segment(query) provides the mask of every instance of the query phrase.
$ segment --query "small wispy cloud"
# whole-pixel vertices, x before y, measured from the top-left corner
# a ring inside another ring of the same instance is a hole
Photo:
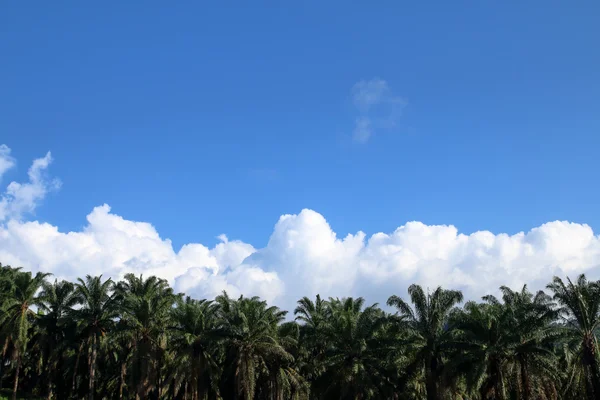
[[[6,220],[15,219],[20,219],[24,213],[33,213],[38,204],[44,199],[47,193],[60,187],[61,183],[59,179],[48,179],[45,173],[52,161],[52,157],[49,151],[45,156],[34,160],[28,171],[28,175],[29,181],[22,183],[13,181],[8,184],[4,193],[0,193],[0,223]],[[14,161],[10,156],[10,149],[5,145],[0,145],[0,175],[14,165]]]
[[[11,149],[7,146],[1,143],[0,148],[0,180],[4,173],[10,169],[15,165],[15,161],[11,154]]]
[[[403,108],[407,105],[407,100],[394,94],[386,81],[379,78],[374,78],[370,80],[363,80],[356,83],[352,89],[352,98],[359,115],[356,119],[353,134],[353,141],[360,143],[366,143],[375,132],[376,128],[391,128],[395,126],[398,118],[401,116]]]

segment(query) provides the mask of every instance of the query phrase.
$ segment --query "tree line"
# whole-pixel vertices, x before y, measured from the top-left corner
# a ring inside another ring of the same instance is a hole
[[[366,305],[363,298],[300,298],[291,318],[286,318],[286,312],[256,297],[230,298],[226,292],[212,300],[195,300],[175,292],[164,279],[127,274],[121,282],[89,275],[74,282],[53,280],[49,274],[28,272],[0,264],[0,387],[12,393],[13,400],[24,394],[49,399],[314,400],[422,399],[433,400],[519,400],[600,399],[600,372],[598,356],[598,324],[600,320],[600,281],[588,281],[583,274],[575,281],[555,277],[546,290],[532,293],[524,286],[520,291],[501,286],[499,297],[485,296],[479,301],[463,302],[462,292],[440,288],[428,292],[416,284],[409,287],[407,301],[399,294],[390,297],[387,303],[394,311],[388,313],[376,304]]]

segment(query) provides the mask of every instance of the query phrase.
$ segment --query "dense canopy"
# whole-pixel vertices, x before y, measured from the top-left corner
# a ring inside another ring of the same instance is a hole
[[[501,286],[501,296],[486,296],[479,301],[463,301],[462,292],[440,288],[428,292],[416,284],[409,287],[408,294],[396,293],[388,299],[388,308],[365,304],[364,298],[301,298],[292,315],[256,297],[231,298],[225,293],[212,300],[198,300],[174,292],[167,282],[157,277],[127,275],[119,282],[100,276],[87,276],[74,282],[56,281],[52,276],[0,265],[0,388],[6,396],[57,399],[316,400],[420,399],[435,400],[485,400],[600,399],[600,371],[598,349],[598,324],[600,320],[600,282],[589,281],[582,275],[575,280],[554,278],[545,291],[532,293],[525,286],[516,291]]]

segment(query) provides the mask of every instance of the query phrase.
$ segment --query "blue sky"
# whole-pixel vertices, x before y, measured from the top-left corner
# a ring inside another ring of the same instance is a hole
[[[81,217],[95,205],[107,202],[122,214],[151,221],[176,242],[211,238],[222,231],[247,240],[263,240],[279,214],[297,212],[304,207],[319,209],[340,232],[386,230],[413,219],[434,223],[452,223],[467,231],[482,229],[513,232],[553,219],[569,219],[598,225],[595,156],[600,143],[600,53],[595,50],[600,32],[600,6],[592,2],[573,5],[561,2],[441,2],[437,4],[398,2],[359,5],[346,2],[292,4],[250,3],[233,7],[186,2],[149,2],[90,6],[80,2],[29,5],[19,2],[3,5],[0,36],[1,66],[0,133],[20,159],[29,159],[51,149],[56,159],[54,171],[65,182],[59,196],[50,197],[37,215],[70,229],[85,223]],[[375,78],[386,80],[394,94],[409,101],[394,129],[379,132],[362,146],[349,140],[357,114],[352,106],[351,89],[356,82]]]
[[[176,251],[185,243],[200,242],[212,247],[221,232],[259,247],[265,246],[280,215],[308,208],[321,213],[340,237],[362,230],[368,234],[391,231],[409,221],[454,225],[463,233],[485,230],[515,234],[554,220],[566,220],[600,227],[598,208],[597,156],[600,145],[600,23],[600,4],[596,2],[379,2],[245,2],[241,4],[149,1],[94,4],[76,1],[59,3],[5,2],[0,11],[0,142],[10,147],[17,166],[6,172],[1,184],[25,180],[30,161],[51,151],[54,160],[49,173],[63,181],[60,189],[49,194],[28,218],[47,222],[64,232],[82,230],[92,209],[107,202],[115,213],[131,221],[150,221],[163,238],[171,238]],[[353,137],[358,120],[370,120],[370,137],[359,140]]]

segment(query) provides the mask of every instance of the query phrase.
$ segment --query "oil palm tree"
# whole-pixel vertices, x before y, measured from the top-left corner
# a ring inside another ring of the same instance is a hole
[[[47,382],[46,396],[48,400],[52,398],[53,383],[56,376],[56,372],[62,370],[57,365],[60,359],[60,354],[58,350],[65,341],[65,319],[76,302],[74,294],[74,285],[67,281],[56,281],[51,284],[45,281],[42,286],[43,289],[39,295],[40,302],[39,307],[43,314],[38,321],[41,333],[40,338],[42,343],[45,364],[44,369],[45,379]]]
[[[256,297],[248,298],[241,296],[236,300],[232,299],[225,293],[216,298],[223,324],[223,333],[225,337],[225,356],[228,369],[224,383],[233,389],[232,397],[236,399],[253,400],[256,394],[257,382],[261,374],[269,375],[269,370],[283,360],[293,360],[292,356],[279,344],[277,326],[285,318],[285,312],[276,307],[269,307],[266,302]]]
[[[4,311],[8,301],[12,301],[13,291],[13,282],[16,275],[20,272],[20,268],[13,268],[8,265],[2,265],[0,262],[0,323],[5,316]],[[6,329],[0,329],[0,343],[1,347],[0,360],[0,389],[2,389],[2,368],[8,360],[6,360],[7,351],[9,349],[11,334],[10,330]]]
[[[548,385],[554,386],[559,374],[556,354],[554,352],[556,344],[560,342],[562,333],[553,323],[558,315],[555,305],[550,296],[539,290],[535,295],[528,290],[525,284],[520,291],[514,291],[505,286],[501,287],[503,306],[507,315],[507,328],[511,338],[510,349],[510,357],[517,370],[514,382],[518,383],[519,398],[523,400],[529,400],[535,396],[541,396]],[[501,304],[494,296],[487,296],[483,298],[490,303]]]
[[[79,279],[75,286],[75,301],[82,307],[72,310],[70,314],[77,322],[79,326],[81,338],[88,347],[88,366],[89,372],[88,395],[88,400],[93,400],[95,396],[96,370],[97,356],[98,350],[108,332],[114,327],[116,319],[119,317],[119,302],[117,294],[113,292],[114,284],[110,278],[102,282],[102,276],[93,276],[87,275],[85,280]]]
[[[300,340],[300,326],[295,321],[281,324],[278,327],[278,339],[280,344],[286,352],[292,355],[292,358],[285,357],[272,360],[269,371],[268,392],[273,400],[282,400],[286,399],[297,400],[308,400],[310,397],[310,385],[307,379],[301,372],[301,354],[302,346]]]
[[[451,340],[451,347],[458,351],[450,358],[448,370],[465,375],[468,389],[473,392],[479,392],[480,400],[493,399],[502,400],[506,399],[506,373],[510,356],[510,349],[513,344],[513,338],[506,309],[500,304],[495,302],[482,304],[470,301],[466,303],[463,310],[454,314],[452,324],[457,330],[455,338]]]
[[[136,391],[135,385],[127,385],[127,368],[134,354],[133,343],[130,332],[123,319],[117,323],[112,332],[106,345],[106,350],[107,356],[118,371],[118,374],[114,374],[111,390],[111,398],[116,398],[120,399],[132,397]]]
[[[184,300],[180,299],[172,312],[172,336],[171,347],[177,355],[177,363],[172,375],[171,380],[175,386],[175,394],[184,386],[183,381],[188,383],[188,389],[193,400],[202,400],[219,397],[219,387],[220,371],[218,362],[218,343],[221,338],[220,323],[218,317],[218,307],[214,302],[203,300],[195,300],[188,297]]]
[[[145,279],[140,275],[126,274],[123,281],[117,283],[115,292],[121,300],[122,316],[120,326],[120,333],[129,335],[131,339],[133,352],[131,360],[132,364],[132,379],[137,382],[137,398],[147,398],[150,391],[155,388],[159,397],[162,385],[161,374],[162,370],[161,366],[162,355],[171,308],[175,301],[176,297],[166,281],[153,276]]]
[[[308,379],[315,380],[324,370],[322,360],[327,344],[325,334],[325,329],[329,321],[330,308],[328,302],[317,295],[314,302],[306,296],[298,300],[296,309],[294,311],[295,319],[299,324],[299,333],[302,346],[299,350],[303,353],[297,355],[301,356],[302,362],[300,369],[303,375]]]
[[[559,311],[562,318],[571,335],[578,338],[580,348],[582,364],[585,372],[585,379],[588,399],[600,399],[600,368],[598,364],[598,346],[596,332],[600,323],[600,284],[596,282],[589,282],[582,273],[574,284],[568,277],[566,284],[560,277],[554,277],[552,282],[547,287],[554,293],[554,298],[561,307]]]
[[[560,382],[559,392],[562,399],[583,399],[588,397],[588,379],[587,372],[583,364],[582,359],[581,342],[579,338],[573,335],[565,337],[563,341],[558,343],[556,351],[558,363],[562,368],[563,372]]]
[[[462,310],[452,314],[452,325],[456,332],[452,345],[456,352],[450,361],[451,365],[448,369],[464,376],[468,388],[472,391],[478,392],[481,398],[503,399],[507,397],[523,399],[545,396],[549,386],[555,387],[552,378],[558,378],[558,372],[554,346],[560,338],[560,332],[551,325],[557,315],[551,300],[542,290],[534,296],[525,285],[521,291],[513,291],[507,287],[501,287],[502,301],[493,296],[484,296],[484,303],[468,302]]]
[[[419,368],[424,371],[425,383],[428,400],[439,400],[441,391],[440,387],[443,368],[444,345],[450,340],[452,333],[447,325],[449,313],[463,298],[462,292],[453,290],[445,290],[439,287],[432,293],[425,293],[419,285],[411,285],[408,290],[414,309],[399,296],[391,296],[388,300],[387,305],[395,307],[398,311],[397,316],[407,328],[411,336],[411,346],[414,352],[413,360],[409,365],[405,373],[409,375],[417,373]]]
[[[11,341],[14,349],[13,358],[15,362],[15,373],[12,398],[16,399],[19,381],[19,376],[24,354],[27,348],[29,330],[33,320],[37,315],[31,308],[31,306],[40,306],[41,300],[37,293],[44,283],[46,278],[51,274],[39,272],[34,276],[29,272],[18,272],[13,274],[10,281],[5,283],[8,293],[4,299],[3,304],[2,314],[0,322],[4,336]]]
[[[392,365],[399,347],[398,342],[394,336],[388,334],[386,328],[388,321],[385,314],[376,304],[364,308],[364,298],[329,299],[329,323],[323,328],[327,346],[321,361],[325,367],[325,372],[317,380],[316,385],[322,398],[338,398],[344,400],[363,400],[389,398],[393,392],[394,378]]]

